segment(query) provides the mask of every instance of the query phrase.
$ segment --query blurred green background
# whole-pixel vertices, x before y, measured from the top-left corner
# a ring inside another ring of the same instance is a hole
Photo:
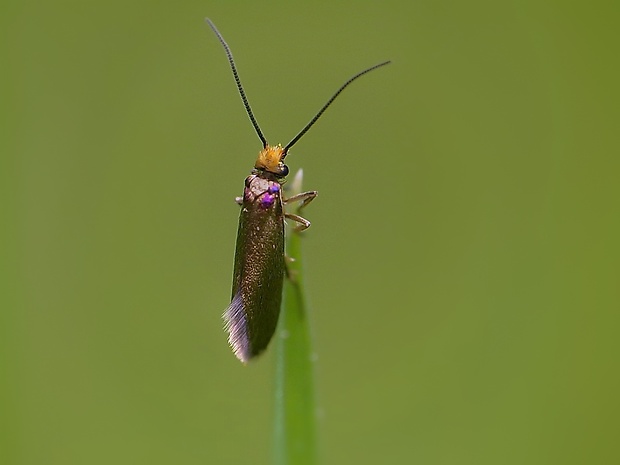
[[[238,208],[234,202],[261,146],[240,103],[222,48],[202,19],[209,15],[230,43],[255,114],[271,143],[287,143],[346,78],[365,67],[390,58],[394,63],[354,83],[289,155],[290,169],[304,168],[306,188],[319,190],[320,196],[304,213],[314,223],[305,240],[307,281],[317,353],[317,388],[321,410],[321,453],[325,464],[607,464],[620,462],[618,354],[620,253],[618,115],[618,7],[613,2],[511,1],[434,2],[156,2],[115,0],[106,2],[3,2],[0,18],[2,35],[2,290],[0,300],[0,461],[4,464],[203,464],[270,463],[273,354],[243,368],[228,348],[220,317],[229,300]]]

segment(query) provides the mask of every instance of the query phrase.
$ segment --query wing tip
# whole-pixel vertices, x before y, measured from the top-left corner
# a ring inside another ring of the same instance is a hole
[[[252,357],[251,345],[248,333],[248,328],[246,315],[244,309],[243,302],[240,292],[233,297],[231,303],[222,316],[225,330],[229,333],[228,338],[228,342],[237,358],[244,364],[247,364]]]

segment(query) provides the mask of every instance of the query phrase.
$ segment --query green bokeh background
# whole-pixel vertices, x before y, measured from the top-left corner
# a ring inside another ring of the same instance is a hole
[[[305,240],[307,281],[316,347],[321,449],[325,464],[608,464],[620,462],[618,344],[620,258],[618,7],[612,2],[515,1],[321,2],[113,2],[4,2],[0,16],[2,36],[1,182],[2,202],[2,290],[0,298],[0,461],[4,464],[266,464],[270,458],[273,360],[271,352],[246,368],[238,363],[227,346],[219,318],[229,299],[238,210],[234,203],[260,146],[241,105],[223,51],[202,18],[211,17],[231,45],[254,111],[271,143],[287,142],[348,76],[387,58],[394,63],[354,83],[289,155],[290,169],[304,168],[306,186],[321,193],[305,214],[314,223]]]

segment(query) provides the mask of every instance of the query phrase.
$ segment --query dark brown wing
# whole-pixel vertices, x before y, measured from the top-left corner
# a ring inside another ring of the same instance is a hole
[[[285,265],[284,260],[284,219],[279,183],[254,176],[247,181],[240,216],[236,247],[231,304],[223,315],[225,326],[229,333],[229,342],[235,354],[244,363],[264,350],[270,341],[275,331],[280,310]],[[272,196],[265,201],[264,195],[267,191]]]

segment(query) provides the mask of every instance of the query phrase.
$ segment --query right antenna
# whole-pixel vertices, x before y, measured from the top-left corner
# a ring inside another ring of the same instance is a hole
[[[391,63],[390,60],[383,62],[366,69],[358,73],[345,82],[332,96],[327,102],[311,120],[285,147],[283,151],[285,157],[290,148],[311,128],[325,111],[345,88],[358,78],[371,71]]]

